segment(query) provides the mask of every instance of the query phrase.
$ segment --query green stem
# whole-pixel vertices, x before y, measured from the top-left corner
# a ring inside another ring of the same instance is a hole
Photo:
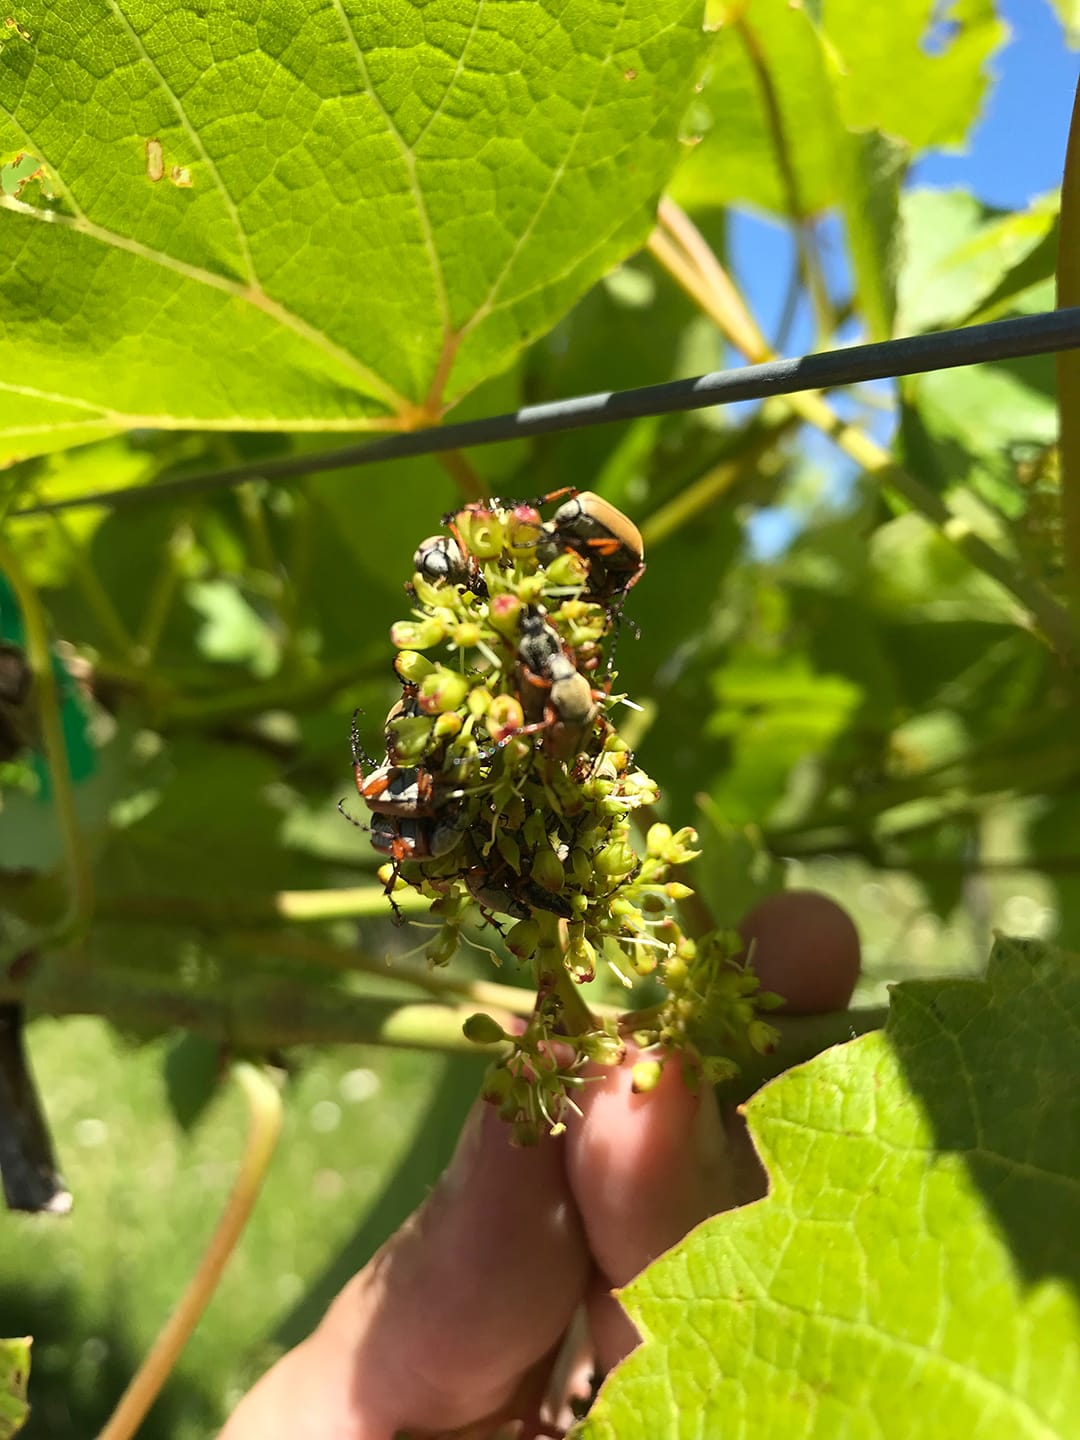
[[[173,527],[166,544],[163,561],[155,576],[146,601],[139,637],[139,666],[149,666],[154,660],[179,586],[183,553],[192,543],[191,519],[186,516]]]
[[[94,888],[89,858],[77,813],[45,615],[37,594],[11,547],[0,538],[0,569],[6,573],[20,606],[25,630],[27,656],[34,679],[34,694],[39,713],[44,750],[63,847],[68,888],[68,914],[63,926],[81,934],[88,925],[94,909]]]
[[[534,961],[534,966],[538,993],[543,994],[546,989],[553,989],[561,1002],[567,1033],[571,1035],[585,1034],[596,1029],[596,1019],[567,968],[565,961],[566,946],[565,931],[557,917],[549,912],[537,910],[533,912],[540,930],[540,941]]]
[[[142,970],[97,966],[91,974],[77,957],[57,952],[0,977],[0,1000],[23,1002],[30,1016],[100,1015],[119,1029],[150,1037],[181,1029],[200,1034],[236,1052],[261,1054],[296,1045],[363,1044],[474,1054],[484,1049],[465,1039],[461,1027],[476,1005],[417,1003],[352,994],[338,989],[260,977],[216,984],[213,988],[197,989],[174,977],[151,976]]]
[[[790,221],[803,276],[811,301],[818,333],[823,341],[833,334],[834,316],[813,226],[806,216],[794,163],[794,154],[788,139],[778,98],[763,50],[756,34],[743,15],[734,22],[757,80],[784,192],[784,202]]]
[[[147,921],[183,924],[216,929],[250,926],[271,922],[304,924],[365,917],[390,918],[389,904],[382,885],[364,885],[339,889],[238,894],[224,897],[132,895],[116,896],[102,900],[99,912],[102,919],[139,922]],[[431,901],[407,889],[395,897],[400,909],[408,913],[423,913],[430,907]]]
[[[260,932],[230,932],[223,937],[223,945],[263,955],[271,955],[309,965],[367,974],[379,979],[412,985],[438,998],[459,999],[521,1015],[529,1015],[535,1007],[535,995],[531,990],[453,975],[441,970],[420,969],[386,960],[376,960],[355,951],[300,935]]]
[[[119,656],[129,660],[134,652],[134,641],[108,593],[88,560],[86,551],[74,541],[62,514],[49,511],[54,527],[71,560],[76,580],[91,611],[95,616],[103,634]],[[34,496],[40,501],[40,493]]]

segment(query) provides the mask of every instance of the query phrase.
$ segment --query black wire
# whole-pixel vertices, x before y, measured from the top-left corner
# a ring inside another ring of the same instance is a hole
[[[253,479],[283,481],[303,475],[638,418],[969,365],[982,362],[1080,348],[1080,306],[1002,321],[841,349],[627,390],[574,397],[495,416],[392,435],[331,451],[247,463],[222,470],[168,480],[155,485],[97,492],[13,511],[13,518],[93,505],[116,507],[225,488]]]

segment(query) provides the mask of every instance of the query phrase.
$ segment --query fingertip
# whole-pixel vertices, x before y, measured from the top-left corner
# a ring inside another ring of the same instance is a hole
[[[673,1058],[665,1064],[656,1087],[643,1094],[633,1093],[633,1053],[620,1066],[592,1069],[579,1102],[582,1113],[569,1129],[567,1140],[567,1173],[595,1261],[609,1284],[623,1284],[680,1239],[697,1223],[728,1203],[725,1142],[712,1089],[702,1083],[694,1092],[685,1084],[679,1062]]]
[[[737,929],[751,954],[753,967],[764,989],[778,993],[787,1001],[783,1009],[790,1014],[820,1014],[847,1008],[861,969],[861,948],[856,926],[845,909],[827,896],[811,890],[789,890],[767,897],[747,914]]]

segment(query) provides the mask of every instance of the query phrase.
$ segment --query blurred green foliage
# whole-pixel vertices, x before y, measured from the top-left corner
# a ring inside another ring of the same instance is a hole
[[[186,996],[284,984],[301,1010],[304,994],[406,994],[341,971],[422,945],[424,931],[394,932],[380,914],[310,921],[303,932],[341,955],[337,970],[280,953],[278,920],[250,921],[251,901],[374,882],[375,855],[335,808],[350,786],[349,717],[358,705],[370,749],[397,688],[386,631],[409,611],[403,588],[415,546],[463,496],[462,472],[500,496],[536,496],[570,483],[599,490],[642,524],[649,561],[618,646],[619,686],[645,708],[625,724],[674,824],[696,822],[706,839],[699,884],[719,924],[780,885],[814,885],[844,900],[863,932],[866,1001],[896,977],[980,970],[994,926],[1080,945],[1080,768],[1075,683],[1020,603],[955,548],[956,531],[930,522],[774,406],[671,416],[489,448],[455,464],[430,458],[139,505],[16,518],[19,506],[341,444],[341,429],[414,422],[385,391],[396,385],[414,406],[470,391],[455,420],[565,395],[690,376],[737,357],[641,243],[665,184],[723,259],[728,208],[766,213],[800,239],[791,297],[827,347],[844,324],[878,339],[1051,305],[1057,197],[1013,215],[989,211],[975,195],[910,189],[909,165],[928,146],[963,141],[991,84],[986,59],[1004,37],[991,0],[968,0],[930,45],[931,0],[890,5],[887,36],[847,0],[708,6],[629,0],[617,35],[597,0],[514,6],[473,52],[450,3],[386,5],[416,44],[364,30],[363,7],[346,5],[371,64],[361,82],[347,38],[321,35],[326,12],[302,3],[292,38],[275,21],[244,54],[295,99],[305,72],[330,96],[335,128],[304,112],[273,142],[248,90],[259,70],[190,73],[191,113],[167,103],[168,35],[146,33],[151,59],[128,56],[120,9],[139,31],[150,7],[126,2],[96,33],[104,52],[127,64],[147,113],[116,87],[50,111],[41,86],[74,65],[55,28],[83,7],[40,2],[19,11],[32,41],[6,40],[0,59],[0,334],[4,539],[44,606],[63,666],[65,734],[90,740],[73,792],[98,900],[82,953],[93,974],[162,987],[172,1009],[128,1034],[93,1018],[37,1020],[30,1045],[76,1208],[71,1222],[0,1218],[0,1335],[35,1334],[30,1437],[78,1440],[99,1426],[191,1270],[231,1178],[244,1127],[236,1096],[215,1098],[226,1036],[184,1034]],[[477,1082],[472,1060],[342,1047],[289,1054],[285,1136],[250,1231],[144,1435],[190,1440],[209,1434],[278,1344],[298,1339],[332,1291],[417,1202],[445,1159]],[[1058,600],[1064,594],[1052,363],[1035,359],[933,374],[830,398],[974,532]],[[0,767],[0,968],[35,950],[47,961],[65,905],[64,840],[38,750]],[[108,134],[81,174],[57,164],[53,195],[14,156],[35,144],[52,160],[94,113]],[[151,135],[195,175],[191,188],[146,176]],[[748,538],[762,513],[783,515],[791,543],[766,555]],[[848,249],[820,281],[822,221],[839,217]],[[248,190],[276,143],[290,164]],[[201,39],[220,19],[180,4]],[[9,596],[0,639],[23,637]],[[447,291],[429,294],[434,254]]]

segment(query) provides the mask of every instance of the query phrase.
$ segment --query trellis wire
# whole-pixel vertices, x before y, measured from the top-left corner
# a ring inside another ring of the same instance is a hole
[[[634,419],[976,364],[1080,348],[1080,306],[1011,319],[770,362],[626,390],[573,397],[484,418],[390,435],[326,452],[245,463],[222,470],[173,479],[154,485],[95,492],[62,500],[32,505],[14,512],[12,518],[94,505],[112,508],[226,488],[254,479],[283,481],[315,473]]]

